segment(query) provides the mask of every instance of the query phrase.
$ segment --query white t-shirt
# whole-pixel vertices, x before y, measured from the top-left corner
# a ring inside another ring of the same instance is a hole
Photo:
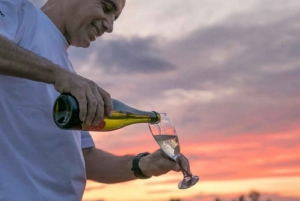
[[[77,201],[81,200],[86,181],[85,169],[84,162],[81,150],[83,148],[94,146],[93,140],[88,132],[60,130],[55,124],[52,116],[52,108],[55,100],[59,94],[52,85],[14,77],[0,75],[0,201]],[[61,33],[44,13],[26,0],[0,0],[0,34],[22,47],[50,60],[66,69],[75,72],[68,58],[67,50],[69,46],[66,40]]]

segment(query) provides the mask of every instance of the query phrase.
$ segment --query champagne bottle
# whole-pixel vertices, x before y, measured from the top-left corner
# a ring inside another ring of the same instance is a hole
[[[112,99],[113,107],[112,113],[111,117],[105,117],[103,121],[98,124],[97,126],[93,125],[88,126],[82,122],[79,118],[79,107],[76,98],[70,94],[61,94],[56,100],[53,107],[53,117],[54,121],[59,128],[64,129],[78,130],[99,131],[109,131],[116,130],[129,125],[140,123],[156,123],[160,121],[160,114],[154,111],[151,112],[139,110],[131,107],[115,99]]]

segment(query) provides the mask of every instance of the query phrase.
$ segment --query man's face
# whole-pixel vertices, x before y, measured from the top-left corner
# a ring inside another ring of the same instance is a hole
[[[91,41],[95,40],[105,32],[111,33],[113,30],[114,21],[119,17],[125,5],[125,0],[73,0],[69,1],[68,5],[65,10],[66,11],[63,15],[65,19],[64,29],[63,33],[70,45],[81,47],[89,47]]]

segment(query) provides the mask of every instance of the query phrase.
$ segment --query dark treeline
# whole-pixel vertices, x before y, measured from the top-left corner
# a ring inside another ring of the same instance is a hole
[[[236,199],[232,199],[232,201],[246,201],[246,197],[247,197],[252,201],[272,201],[271,199],[263,200],[260,199],[260,193],[256,191],[253,191],[249,192],[249,194],[245,196],[246,195],[242,195],[240,196]],[[170,199],[170,201],[181,201],[181,199]],[[215,198],[215,200],[213,201],[222,201],[222,199],[220,198]]]
[[[256,191],[252,191],[247,195],[248,196],[242,195],[236,199],[232,199],[232,201],[246,201],[246,197],[247,197],[252,201],[272,201],[271,199],[263,200],[260,199],[260,193]],[[222,201],[222,199],[218,198],[216,198],[215,201]]]

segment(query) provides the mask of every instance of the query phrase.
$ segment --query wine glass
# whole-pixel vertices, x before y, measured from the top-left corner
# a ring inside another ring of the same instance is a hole
[[[189,163],[187,159],[181,154],[180,153],[180,148],[177,134],[175,128],[166,113],[160,113],[160,118],[161,116],[160,122],[152,124],[153,123],[149,123],[149,128],[154,138],[158,144],[165,153],[168,156],[179,164],[184,177],[182,181],[178,183],[178,188],[181,189],[185,189],[189,188],[197,183],[199,179],[199,177],[191,173],[189,167]]]

